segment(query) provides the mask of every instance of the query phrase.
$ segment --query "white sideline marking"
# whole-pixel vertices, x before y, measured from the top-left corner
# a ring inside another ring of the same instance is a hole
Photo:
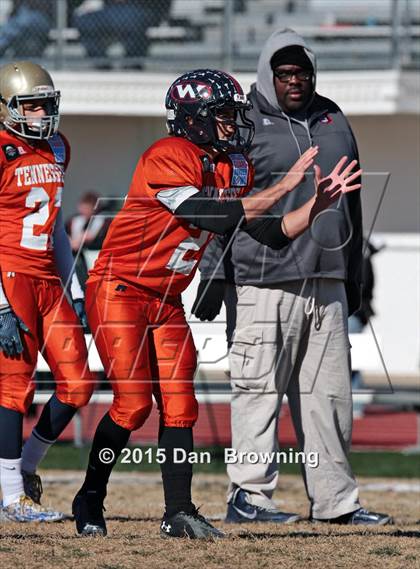
[[[412,482],[378,482],[376,483],[372,483],[360,484],[359,488],[366,491],[381,492],[388,492],[390,491],[400,493],[413,493],[420,494],[420,483]]]

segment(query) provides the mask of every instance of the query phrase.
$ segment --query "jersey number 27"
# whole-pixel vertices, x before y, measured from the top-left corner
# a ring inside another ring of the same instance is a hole
[[[23,247],[34,250],[43,251],[47,250],[49,237],[48,233],[42,233],[38,235],[34,235],[34,226],[44,226],[47,222],[50,215],[49,207],[50,197],[43,187],[32,187],[26,199],[25,206],[34,210],[39,203],[39,206],[36,210],[26,215],[23,219],[23,226],[20,244]],[[54,207],[60,207],[62,196],[62,187],[58,187],[54,202]]]

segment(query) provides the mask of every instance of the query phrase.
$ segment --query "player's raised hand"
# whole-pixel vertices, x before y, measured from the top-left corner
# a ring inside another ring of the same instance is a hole
[[[317,202],[321,202],[326,206],[336,201],[341,195],[362,188],[359,182],[355,183],[360,177],[362,173],[362,169],[353,171],[357,164],[357,160],[353,160],[346,165],[348,158],[344,155],[337,163],[333,170],[326,177],[322,177],[321,168],[317,165],[314,166],[315,174],[315,185]]]
[[[285,187],[288,192],[293,190],[297,186],[301,183],[304,178],[305,173],[312,164],[313,164],[315,156],[318,154],[319,146],[315,146],[309,148],[296,162],[290,169],[282,181]]]
[[[28,328],[22,320],[15,314],[10,306],[0,309],[0,348],[8,357],[14,357],[23,352],[23,345],[21,340],[20,331],[29,332]]]

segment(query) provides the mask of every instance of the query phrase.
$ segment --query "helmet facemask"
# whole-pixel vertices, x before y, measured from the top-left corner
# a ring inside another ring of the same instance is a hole
[[[235,150],[238,152],[247,152],[252,141],[255,129],[254,124],[246,115],[247,111],[251,109],[252,104],[248,101],[245,103],[231,105],[227,104],[215,105],[200,105],[194,114],[188,111],[184,108],[180,108],[175,119],[190,141],[198,145],[210,145],[218,150],[223,152]],[[222,127],[233,127],[232,132],[221,139],[218,132],[218,124]],[[217,113],[226,109],[234,111],[234,118],[221,118]],[[186,125],[184,128],[180,125]]]
[[[60,92],[55,90],[50,90],[41,93],[18,95],[14,95],[7,101],[3,99],[3,103],[8,111],[8,115],[5,119],[3,125],[10,131],[25,138],[39,140],[46,140],[57,132],[59,123],[59,110]],[[37,102],[45,108],[46,116],[35,117],[27,116],[23,110],[23,104]]]
[[[221,151],[228,151],[235,150],[239,152],[247,152],[253,139],[255,129],[253,121],[248,118],[246,114],[252,107],[251,103],[247,101],[244,103],[236,103],[233,105],[221,105],[208,108],[212,118],[214,137],[212,143],[215,148]],[[225,130],[224,136],[220,137],[218,130],[218,125],[221,130]],[[227,116],[223,118],[223,115],[227,110],[231,117]]]

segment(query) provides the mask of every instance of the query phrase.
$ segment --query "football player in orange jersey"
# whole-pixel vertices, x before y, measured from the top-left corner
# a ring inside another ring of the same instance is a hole
[[[160,526],[161,534],[166,537],[214,538],[224,535],[199,514],[191,499],[192,466],[188,460],[177,463],[175,449],[181,449],[186,457],[193,449],[192,428],[197,418],[198,406],[194,395],[193,380],[196,363],[196,352],[183,309],[180,296],[192,279],[203,252],[212,235],[238,229],[246,231],[262,243],[279,249],[307,228],[315,215],[330,205],[343,193],[361,187],[355,182],[361,171],[352,173],[356,161],[347,164],[344,156],[327,178],[322,179],[317,168],[314,197],[300,208],[280,218],[264,215],[279,199],[298,185],[317,154],[317,148],[308,149],[282,180],[256,196],[245,197],[253,184],[253,168],[245,153],[253,135],[253,123],[247,118],[248,102],[238,82],[227,73],[211,70],[198,70],[183,75],[172,84],[166,96],[167,122],[170,136],[155,143],[140,157],[124,206],[113,221],[87,284],[87,312],[98,350],[114,392],[114,403],[98,425],[92,446],[85,480],[73,502],[77,530],[80,535],[106,535],[106,526],[103,514],[103,503],[110,474],[132,431],[142,426],[151,412],[153,395],[160,411],[157,460],[161,465],[165,502],[165,512]]]
[[[0,67],[0,344],[0,480],[3,496],[2,517],[13,521],[54,521],[64,516],[40,506],[42,487],[35,469],[47,451],[70,421],[77,409],[88,402],[94,386],[94,378],[87,366],[87,352],[82,325],[86,320],[82,290],[73,271],[73,258],[60,209],[65,171],[69,162],[70,148],[66,139],[58,131],[60,94],[55,89],[49,73],[38,65],[24,61]],[[56,380],[56,390],[42,411],[40,418],[22,452],[22,419],[32,401],[35,386],[33,378],[38,352],[42,351]],[[67,299],[63,286],[71,291],[73,308]]]

